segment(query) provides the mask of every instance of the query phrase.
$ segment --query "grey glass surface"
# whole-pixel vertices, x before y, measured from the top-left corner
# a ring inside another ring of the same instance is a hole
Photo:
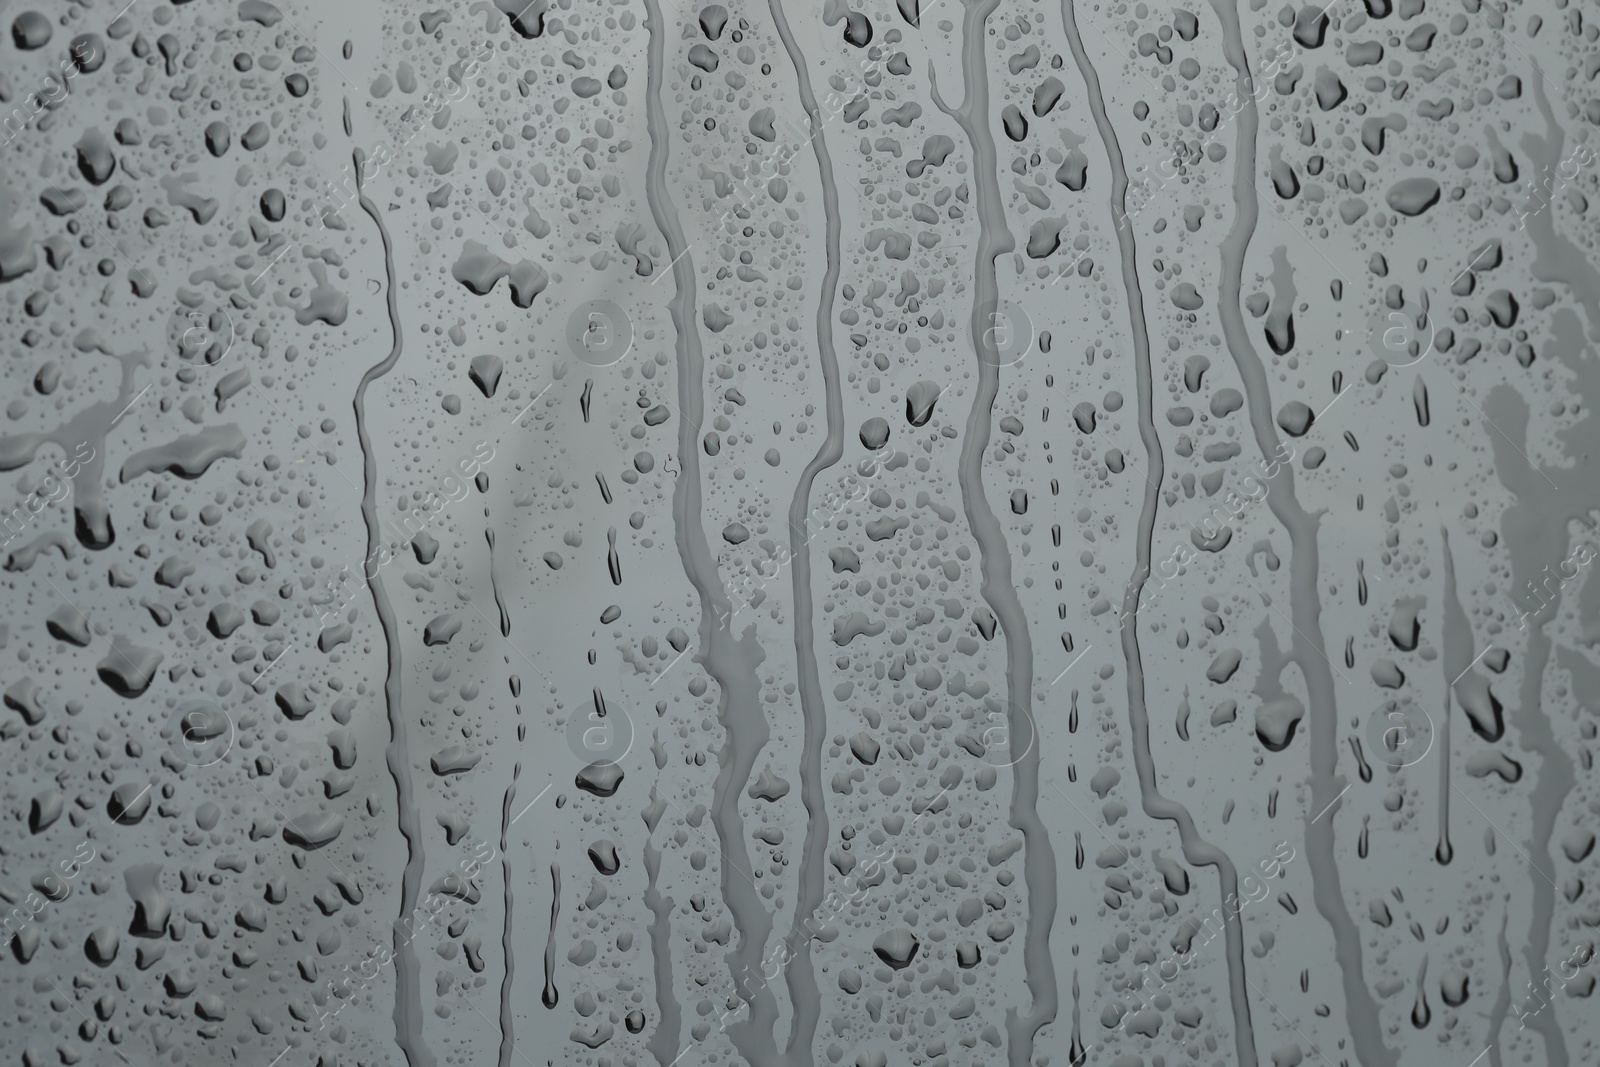
[[[68,1064],[1008,1067],[1483,1067],[1600,1064],[1594,980],[1600,581],[1595,580],[1600,322],[1600,13],[1571,0],[1160,4],[937,0],[711,3],[491,0],[452,4],[11,0],[0,8],[0,310],[5,317],[0,752],[4,756],[0,1064]]]

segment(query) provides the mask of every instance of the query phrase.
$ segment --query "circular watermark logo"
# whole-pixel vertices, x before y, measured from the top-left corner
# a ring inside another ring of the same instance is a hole
[[[1376,760],[1395,770],[1417,764],[1430,752],[1434,742],[1434,725],[1430,716],[1416,703],[1406,698],[1386,700],[1369,714],[1365,730],[1366,738]]]
[[[587,764],[618,764],[629,753],[634,739],[634,727],[630,716],[621,709],[598,701],[580,714],[575,712],[568,717],[565,733],[569,751]]]
[[[1024,310],[1009,301],[1001,300],[981,324],[979,349],[979,361],[997,367],[1007,367],[1017,364],[1033,351],[1034,339],[1033,323]]]
[[[1435,327],[1428,313],[1413,301],[1407,300],[1400,309],[1381,308],[1368,318],[1366,333],[1368,348],[1380,359],[1393,368],[1399,369],[1416,364],[1434,351]]]
[[[234,722],[228,714],[210,701],[193,700],[179,706],[163,735],[169,739],[169,752],[184,765],[199,768],[213,765],[224,759],[234,746],[236,734]]]
[[[985,707],[975,724],[975,753],[981,762],[998,769],[1008,768],[1021,761],[1033,748],[1037,741],[1036,723],[1030,711],[1018,704],[1010,703],[1009,711]]]
[[[566,339],[569,352],[590,366],[603,367],[615,364],[627,355],[633,343],[633,328],[630,317],[619,307],[609,300],[591,300],[579,305],[569,316],[566,326]]]
[[[179,306],[169,317],[167,331],[170,346],[184,362],[198,366],[212,366],[222,361],[231,352],[236,336],[235,325],[229,311],[222,305],[210,300],[204,300],[194,306]]]

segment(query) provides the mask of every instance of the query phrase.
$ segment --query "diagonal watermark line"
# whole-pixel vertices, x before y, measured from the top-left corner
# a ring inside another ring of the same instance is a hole
[[[552,784],[547,784],[545,788],[514,817],[507,824],[508,828],[524,815],[552,787]]]
[[[1353,783],[1348,783],[1345,787],[1328,805],[1311,820],[1311,824],[1313,824],[1329,811],[1338,801],[1352,787]]]
[[[1490,651],[1493,645],[1487,647],[1473,659],[1471,663],[1448,684],[1452,687],[1482,659]]]
[[[1323,253],[1303,230],[1292,222],[1282,213],[1265,197],[1261,194],[1251,176],[1245,176],[1246,183],[1255,193],[1259,204],[1267,207],[1269,211],[1292,232],[1300,236],[1307,246],[1328,264],[1334,271],[1337,277],[1342,280],[1343,276],[1339,269],[1328,256]]]
[[[110,425],[114,427],[119,420],[134,406],[151,387],[148,383],[112,421]]]
[[[113,819],[113,822],[119,822],[128,815],[128,814],[152,787],[151,785],[146,785],[135,797],[124,806],[123,814]]]
[[[1345,395],[1354,390],[1355,386],[1353,385],[1340,390],[1330,402],[1320,411],[1313,416],[1312,425],[1321,420],[1322,416],[1336,403]]]
[[[111,22],[107,24],[108,28],[135,6],[140,0],[131,0],[118,14]]]
[[[933,798],[928,802],[923,811],[912,821],[911,826],[915,826],[916,822],[933,810],[933,805],[948,793],[950,787],[945,787]]]
[[[260,694],[261,690],[256,687],[266,673],[282,659],[293,646],[290,644],[281,651],[278,657],[274,658],[256,677],[250,684],[251,688]]]
[[[49,577],[45,575],[45,580],[67,605],[80,616],[86,626],[93,630],[100,636],[106,636],[105,634],[92,626],[87,615],[72,602],[54,583]]]
[[[500,228],[471,202],[469,195],[463,194],[458,202],[465,206],[481,219],[502,238],[505,247],[510,248],[515,247],[515,242]],[[457,186],[453,183],[445,183],[452,193],[458,191]]]
[[[662,670],[650,684],[648,688],[653,689],[656,683],[660,681],[665,675],[680,660],[689,652],[689,648],[685,647],[683,651],[679,653],[667,667]]]
[[[1052,686],[1058,682],[1065,676],[1088,651],[1094,647],[1092,643],[1087,646],[1068,665],[1050,684]]]
[[[283,1050],[266,1067],[274,1067],[290,1049],[292,1045],[286,1045],[284,1050]]]
[[[1330,0],[1332,1],[1328,4],[1319,12],[1318,17],[1325,17],[1330,10],[1335,7],[1346,1],[1344,0]]]
[[[519,411],[512,421],[512,425],[518,425],[524,414],[553,386],[554,382],[551,382],[543,389]]]
[[[248,287],[252,287],[270,272],[277,262],[282,259],[292,246],[293,242],[286,239],[283,247],[278,254],[259,274],[248,283]]]
[[[93,1026],[93,1022],[90,1018],[77,1004],[74,998],[70,997],[60,989],[53,980],[47,977],[46,980],[67,1003],[88,1023]],[[125,1063],[132,1067],[131,1061],[113,1045],[112,1050]]]
[[[1126,463],[1131,466],[1143,477],[1147,484],[1158,492],[1160,491],[1160,487],[1140,465],[1132,459],[1128,452],[1123,452],[1123,458]],[[1057,386],[1056,391],[1065,398],[1068,396]]]
[[[692,249],[693,245],[689,243],[679,255],[666,265],[648,285],[652,286],[668,274],[676,264],[689,254]]]
[[[538,0],[528,0],[530,1],[511,18],[519,20]]]
[[[1541,81],[1559,98],[1560,94],[1556,91],[1556,87],[1550,83],[1538,63],[1521,50],[1511,43],[1510,37],[1498,27],[1491,24],[1487,27],[1499,37],[1505,45],[1524,59],[1534,71]]]
[[[701,422],[689,419],[679,406],[674,402],[663,396],[659,398],[663,404],[664,403],[675,410],[684,421],[692,424],[697,435],[704,428]]]
[[[1474,257],[1471,263],[1455,276],[1447,286],[1447,290],[1463,277],[1473,271],[1479,261],[1495,247],[1495,240],[1485,241],[1483,249]]]

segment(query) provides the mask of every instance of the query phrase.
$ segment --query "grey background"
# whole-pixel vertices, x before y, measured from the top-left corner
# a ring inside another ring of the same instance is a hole
[[[1274,1064],[1593,1063],[1595,628],[1595,360],[1596,24],[1589,8],[1344,0],[1322,7],[1021,4],[493,4],[11,3],[1,44],[0,310],[5,316],[4,789],[0,892],[9,907],[0,1042],[8,1062],[319,1064]]]

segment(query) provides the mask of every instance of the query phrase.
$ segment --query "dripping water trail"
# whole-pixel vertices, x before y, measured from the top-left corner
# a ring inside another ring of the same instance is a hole
[[[1143,809],[1150,817],[1174,822],[1187,861],[1217,868],[1222,900],[1237,899],[1238,879],[1235,867],[1224,851],[1206,841],[1199,833],[1187,807],[1160,794],[1153,758],[1142,661],[1138,640],[1139,606],[1151,566],[1151,547],[1164,469],[1164,455],[1153,417],[1153,375],[1147,325],[1137,267],[1135,237],[1126,212],[1127,172],[1116,131],[1108,116],[1097,72],[1089,59],[1077,25],[1073,0],[1062,0],[1063,20],[1068,42],[1089,97],[1090,106],[1112,169],[1111,209],[1117,228],[1125,296],[1129,309],[1137,382],[1139,433],[1146,452],[1147,471],[1137,539],[1135,569],[1124,595],[1124,621],[1119,631],[1128,677],[1128,703],[1133,757],[1139,781]],[[1224,925],[1229,987],[1238,1062],[1243,1067],[1255,1067],[1257,1061],[1245,973],[1242,924],[1237,909],[1228,908]]]
[[[387,667],[384,690],[391,736],[385,759],[396,788],[398,828],[409,850],[401,881],[400,922],[395,928],[396,991],[393,1015],[397,1041],[411,1067],[434,1067],[435,1061],[423,1041],[418,961],[402,928],[415,909],[425,864],[419,819],[413,792],[405,716],[402,710],[402,665],[399,626],[380,574],[375,574],[368,582],[385,640]],[[361,510],[368,533],[368,559],[377,555],[380,530],[376,509],[377,470],[366,422],[365,399],[368,386],[395,366],[403,348],[392,240],[374,203],[365,196],[360,176],[365,153],[358,148],[353,155],[359,205],[374,221],[381,238],[385,262],[387,309],[393,337],[392,349],[385,359],[367,370],[358,384],[353,404],[359,442],[363,456],[364,479]]]
[[[697,275],[675,205],[667,193],[666,171],[672,134],[663,106],[664,53],[668,35],[658,0],[645,0],[648,27],[647,126],[650,142],[646,176],[646,196],[653,220],[666,241],[675,288],[668,307],[674,325],[680,417],[679,450],[683,467],[674,487],[673,510],[676,543],[686,573],[700,600],[700,662],[719,687],[719,719],[726,734],[713,791],[711,819],[722,853],[720,888],[737,932],[737,944],[725,955],[739,995],[750,1005],[749,1017],[726,1028],[739,1054],[755,1064],[778,1059],[773,1034],[779,1008],[768,984],[748,980],[757,971],[774,923],[756,889],[738,801],[770,733],[762,709],[757,671],[764,657],[751,624],[737,640],[730,630],[733,611],[708,545],[703,525],[697,433],[703,416],[704,363],[695,310]]]
[[[509,637],[511,629],[511,621],[499,587],[494,568],[494,553],[496,537],[493,527],[489,527],[484,531],[489,550],[488,561],[488,569],[493,597],[498,610],[500,631],[503,637]]]
[[[1589,338],[1600,339],[1600,271],[1580,247],[1556,227],[1556,213],[1548,207],[1530,214],[1526,228],[1537,254],[1528,267],[1535,279],[1568,287],[1583,307],[1589,323]],[[1562,166],[1566,132],[1556,120],[1544,87],[1545,78],[1536,67],[1532,87],[1534,101],[1547,128],[1543,139],[1529,132],[1522,135],[1521,145],[1532,166],[1540,167],[1538,173],[1547,174]]]
[[[672,972],[671,916],[674,905],[673,898],[661,895],[658,886],[662,851],[650,845],[647,838],[643,851],[647,882],[643,900],[652,917],[649,927],[656,1001],[659,1020],[646,1046],[662,1067],[670,1067],[679,1057],[678,1043],[681,1039],[681,1008],[675,994]]]
[[[1572,757],[1557,737],[1543,703],[1543,679],[1553,651],[1553,642],[1545,627],[1557,617],[1565,598],[1559,586],[1548,601],[1526,618],[1527,637],[1517,707],[1512,713],[1522,750],[1538,755],[1538,768],[1528,799],[1532,816],[1523,854],[1530,868],[1529,925],[1523,952],[1529,975],[1545,974],[1556,910],[1555,864],[1551,860],[1552,838],[1566,800],[1575,785]],[[1513,586],[1527,590],[1552,560],[1567,557],[1571,521],[1589,525],[1587,514],[1593,494],[1592,480],[1580,464],[1570,470],[1554,469],[1547,473],[1530,462],[1524,450],[1509,442],[1528,442],[1529,410],[1519,393],[1499,385],[1489,395],[1483,409],[1484,420],[1507,435],[1491,437],[1495,474],[1516,500],[1503,514],[1501,526],[1512,561]],[[1571,1062],[1555,1001],[1527,1018],[1525,1025],[1541,1034],[1548,1067],[1566,1067]],[[1592,417],[1574,428],[1586,434],[1574,451],[1581,456],[1593,432]],[[1593,384],[1587,381],[1578,387],[1581,395],[1593,395]],[[1552,474],[1561,481],[1556,487],[1545,480]]]
[[[1593,415],[1562,433],[1576,466],[1545,471],[1529,460],[1528,411],[1522,397],[1506,385],[1494,388],[1482,413],[1491,428],[1495,473],[1517,500],[1501,520],[1512,557],[1513,585],[1522,591],[1554,561],[1568,558],[1568,524],[1575,521],[1592,530],[1588,512],[1597,505],[1592,476],[1587,473],[1582,458],[1593,453],[1597,430]],[[1529,633],[1515,718],[1522,750],[1538,754],[1539,765],[1529,797],[1531,820],[1526,852],[1532,872],[1529,938],[1523,950],[1530,975],[1544,974],[1556,914],[1551,843],[1566,800],[1575,786],[1572,755],[1555,733],[1543,699],[1543,677],[1554,648],[1545,628],[1560,610],[1563,598],[1560,588],[1550,602],[1527,618]],[[1530,218],[1527,231],[1538,253],[1530,268],[1535,278],[1568,285],[1585,310],[1591,338],[1600,337],[1600,272],[1566,236],[1555,231],[1554,211],[1540,210]],[[1562,158],[1565,134],[1554,113],[1541,76],[1533,79],[1533,98],[1547,131],[1542,139],[1529,133],[1520,139],[1524,152],[1548,171]],[[1542,1037],[1549,1067],[1567,1067],[1570,1057],[1554,999],[1527,1021]],[[1593,360],[1562,356],[1562,362],[1575,374],[1574,390],[1591,399],[1597,390]],[[1526,446],[1509,450],[1501,429]],[[1567,346],[1574,353],[1583,347],[1575,329]]]
[[[1439,727],[1437,740],[1440,761],[1439,780],[1439,825],[1435,859],[1442,865],[1448,865],[1454,856],[1450,839],[1449,809],[1451,786],[1451,735],[1452,691],[1457,680],[1471,669],[1474,658],[1473,646],[1474,640],[1469,619],[1460,603],[1454,563],[1447,529],[1441,526],[1444,583],[1441,663],[1447,683],[1443,707],[1443,719]]]
[[[1506,935],[1509,918],[1509,905],[1502,915],[1502,924],[1497,937],[1497,945],[1501,974],[1500,988],[1490,1009],[1488,1031],[1486,1038],[1490,1046],[1489,1067],[1503,1067],[1499,1043],[1499,1036],[1511,1008],[1511,979],[1513,959]]]
[[[500,994],[499,1017],[501,1032],[498,1067],[510,1067],[512,1050],[514,1046],[514,1018],[512,1010],[512,992],[515,974],[515,964],[511,935],[513,927],[514,902],[512,881],[507,851],[511,809],[522,765],[519,760],[514,766],[512,780],[504,793],[500,839],[503,886],[503,921],[501,942],[504,959],[504,970]],[[517,710],[519,717],[521,709],[519,703]]]
[[[1073,999],[1071,1033],[1068,1060],[1070,1067],[1083,1067],[1086,1062],[1086,1050],[1082,1041],[1080,988],[1078,972],[1074,970],[1072,984],[1072,995]]]
[[[1320,621],[1318,533],[1318,517],[1306,513],[1295,498],[1293,468],[1285,462],[1273,478],[1265,501],[1288,533],[1291,547],[1290,600],[1294,658],[1305,679],[1309,702],[1308,744],[1311,775],[1311,812],[1319,813],[1305,831],[1306,852],[1316,906],[1331,928],[1355,1057],[1363,1067],[1397,1067],[1398,1055],[1384,1043],[1381,1016],[1363,975],[1361,935],[1346,907],[1334,851],[1335,806],[1343,788],[1338,774],[1337,709],[1331,665],[1327,659]],[[1253,433],[1265,458],[1280,456],[1268,378],[1243,318],[1241,289],[1244,260],[1258,220],[1257,195],[1251,177],[1256,167],[1259,117],[1238,14],[1231,0],[1211,0],[1223,28],[1227,58],[1235,70],[1242,107],[1236,117],[1238,129],[1233,189],[1236,218],[1221,247],[1219,312],[1226,343],[1244,386]]]
[[[809,77],[806,60],[793,35],[779,0],[768,0],[772,18],[795,72],[800,100],[810,122],[811,142],[818,167],[825,219],[825,267],[816,320],[819,359],[825,392],[826,437],[801,474],[789,510],[795,644],[804,735],[800,773],[801,799],[809,817],[800,865],[794,913],[797,920],[810,916],[823,902],[828,821],[821,762],[828,724],[815,647],[810,542],[807,520],[810,494],[817,475],[840,460],[843,450],[843,404],[832,332],[834,297],[840,273],[841,220],[837,187],[823,129],[823,119]],[[785,1050],[787,1063],[812,1065],[812,1045],[822,1009],[811,956],[810,936],[796,946],[785,967],[785,980],[794,1017]]]
[[[514,923],[514,896],[508,854],[508,833],[512,818],[510,814],[523,764],[519,760],[514,764],[512,780],[504,794],[500,840],[503,886],[503,919],[501,943],[504,960],[504,970],[500,993],[499,1016],[501,1034],[498,1067],[509,1067],[515,1040],[514,1033],[515,1024],[512,1002],[515,974],[515,962],[511,936]],[[495,575],[494,558],[495,534],[492,527],[485,529],[489,549],[489,573],[496,604],[499,609],[502,636],[508,638],[511,630],[510,618],[503,604]],[[510,681],[516,716],[518,751],[525,739],[526,727],[521,721],[520,678],[512,673]]]
[[[561,885],[561,874],[559,864],[554,862],[551,864],[552,892],[550,923],[544,957],[545,982],[541,994],[541,1001],[547,1009],[554,1009],[559,1001],[559,995],[554,976],[556,961],[556,943]]]
[[[1559,607],[1559,593],[1546,610],[1540,610],[1537,623],[1530,621],[1516,720],[1522,749],[1540,755],[1539,767],[1529,798],[1532,818],[1525,849],[1533,876],[1529,880],[1531,918],[1524,956],[1530,975],[1544,974],[1554,920],[1556,888],[1551,877],[1556,869],[1550,858],[1550,843],[1565,800],[1574,785],[1571,758],[1555,738],[1548,716],[1542,710],[1542,682],[1554,644],[1544,629]],[[1541,1033],[1548,1067],[1568,1067],[1570,1060],[1554,1000],[1529,1018],[1527,1025]],[[1553,507],[1545,515],[1557,513]]]
[[[1413,1026],[1418,1029],[1425,1029],[1431,1020],[1432,1012],[1427,999],[1426,988],[1426,980],[1428,961],[1428,956],[1424,954],[1417,977],[1417,991],[1411,1014],[1411,1021]]]
[[[971,336],[979,374],[960,454],[958,476],[966,519],[980,548],[983,599],[998,618],[1005,637],[1009,734],[1014,762],[1009,824],[1024,836],[1024,880],[1028,896],[1027,928],[1023,943],[1024,975],[1033,1003],[1026,1017],[1013,1007],[1006,1010],[1007,1052],[1009,1067],[1029,1067],[1038,1030],[1057,1017],[1058,991],[1049,941],[1057,903],[1056,862],[1045,827],[1037,812],[1039,749],[1033,705],[1033,654],[1026,618],[1011,580],[1011,559],[1004,531],[987,501],[982,480],[982,464],[991,434],[992,409],[999,390],[998,358],[987,325],[992,323],[998,307],[997,257],[1015,249],[997,184],[998,161],[990,121],[986,63],[987,21],[1000,0],[965,0],[962,46],[963,102],[958,109],[949,108],[938,94],[931,64],[929,74],[935,104],[960,125],[971,147],[979,236],[975,258]],[[1028,746],[1023,753],[1014,751],[1020,743]]]

